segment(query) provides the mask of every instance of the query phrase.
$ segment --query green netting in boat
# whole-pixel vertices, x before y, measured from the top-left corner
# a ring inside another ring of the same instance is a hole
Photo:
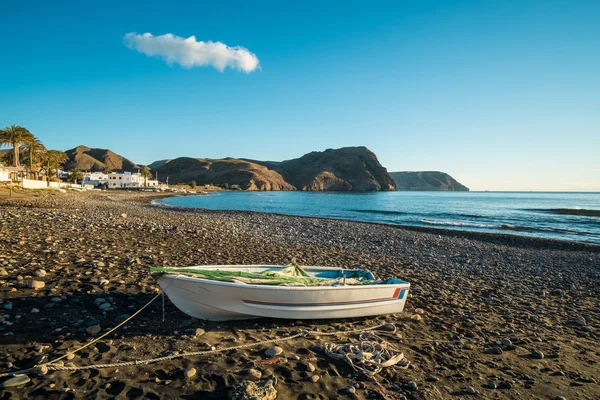
[[[343,277],[332,279],[311,277],[299,265],[291,265],[279,271],[248,272],[238,271],[216,270],[209,270],[198,268],[177,268],[157,267],[151,268],[151,272],[159,275],[170,274],[180,274],[218,281],[251,284],[271,285],[278,286],[316,286],[353,285],[381,283],[380,281],[358,278],[349,278]]]

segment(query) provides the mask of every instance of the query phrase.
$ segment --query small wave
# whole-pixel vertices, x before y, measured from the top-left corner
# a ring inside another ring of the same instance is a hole
[[[589,232],[580,232],[572,231],[567,229],[555,228],[538,228],[522,226],[509,225],[503,224],[498,227],[498,229],[503,230],[517,231],[536,232],[552,232],[557,233],[574,235],[589,234],[594,234]]]
[[[485,217],[481,215],[470,214],[456,213],[434,213],[412,212],[389,210],[367,209],[352,209],[348,211],[370,214],[391,215],[407,215],[432,217],[445,218],[463,218],[480,219]]]
[[[539,209],[533,208],[535,209],[524,209],[524,211],[528,211],[548,213],[562,215],[584,216],[589,217],[600,217],[600,210],[591,209],[571,208],[559,208],[543,209]]]
[[[385,210],[365,209],[352,209],[348,211],[355,212],[371,214],[395,215],[408,215],[413,213],[402,212],[400,211]]]
[[[420,222],[427,224],[433,225],[456,226],[467,227],[490,228],[495,228],[497,225],[487,224],[481,224],[468,222],[452,221],[445,221],[433,220],[421,219]]]

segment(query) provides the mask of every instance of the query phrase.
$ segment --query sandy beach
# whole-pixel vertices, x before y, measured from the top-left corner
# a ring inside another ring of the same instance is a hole
[[[0,373],[15,371],[48,361],[75,349],[128,317],[160,292],[148,269],[153,266],[175,267],[208,264],[287,264],[295,257],[299,264],[365,268],[384,278],[394,276],[411,282],[412,288],[403,314],[349,320],[321,321],[265,320],[209,323],[189,318],[166,300],[164,321],[161,301],[157,301],[121,329],[63,362],[84,365],[146,359],[159,355],[222,347],[287,336],[303,328],[341,334],[324,338],[303,338],[280,344],[284,351],[277,359],[265,356],[265,346],[215,355],[119,368],[55,372],[35,377],[23,385],[0,389],[0,399],[138,398],[157,399],[226,398],[235,381],[273,378],[279,399],[387,398],[444,399],[463,396],[486,399],[600,399],[600,246],[514,236],[415,228],[247,212],[184,210],[150,204],[156,193],[111,192],[57,193],[43,192],[0,197]],[[394,323],[398,330],[385,339],[403,350],[411,365],[409,369],[387,368],[373,380],[359,375],[345,363],[328,358],[320,349],[324,342],[346,343],[357,338],[342,331],[377,325],[386,322]]]

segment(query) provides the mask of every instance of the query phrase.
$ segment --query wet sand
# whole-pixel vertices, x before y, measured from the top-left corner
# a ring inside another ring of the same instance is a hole
[[[232,346],[252,341],[289,335],[302,328],[331,332],[371,326],[387,321],[395,323],[399,330],[385,339],[401,349],[412,364],[410,369],[389,368],[377,376],[377,383],[359,375],[343,362],[330,360],[316,345],[327,341],[345,343],[356,336],[296,340],[282,344],[283,354],[274,361],[265,355],[266,346],[212,356],[111,369],[50,373],[17,387],[0,389],[0,398],[225,398],[235,382],[275,377],[278,399],[383,398],[443,399],[464,396],[489,399],[557,399],[600,399],[600,255],[600,246],[512,236],[390,226],[366,223],[245,212],[185,210],[154,206],[148,202],[158,194],[117,192],[51,194],[45,192],[0,198],[0,372],[27,368],[75,349],[133,313],[155,296],[159,288],[147,269],[152,266],[180,266],[210,264],[287,264],[294,256],[300,264],[368,268],[381,278],[396,276],[413,284],[404,314],[347,320],[319,321],[256,320],[252,321],[208,323],[187,317],[166,300],[163,323],[161,301],[157,301],[126,326],[65,362],[81,365],[133,360],[180,352]],[[197,374],[186,379],[184,370],[195,367]],[[34,280],[45,284],[37,290],[29,287]]]

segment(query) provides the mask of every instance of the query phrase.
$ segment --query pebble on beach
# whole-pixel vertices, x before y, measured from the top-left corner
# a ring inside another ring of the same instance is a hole
[[[185,369],[184,374],[185,378],[189,379],[195,376],[197,372],[195,368],[192,367],[190,368]]]
[[[101,328],[100,325],[91,325],[86,328],[86,332],[91,335],[93,335],[97,334],[101,332]]]
[[[31,379],[26,375],[20,374],[22,375],[16,375],[8,379],[1,383],[0,384],[0,388],[6,388],[22,386],[31,381]]]
[[[273,346],[265,350],[265,355],[269,357],[274,357],[279,355],[283,353],[283,349],[281,347],[277,346]]]

